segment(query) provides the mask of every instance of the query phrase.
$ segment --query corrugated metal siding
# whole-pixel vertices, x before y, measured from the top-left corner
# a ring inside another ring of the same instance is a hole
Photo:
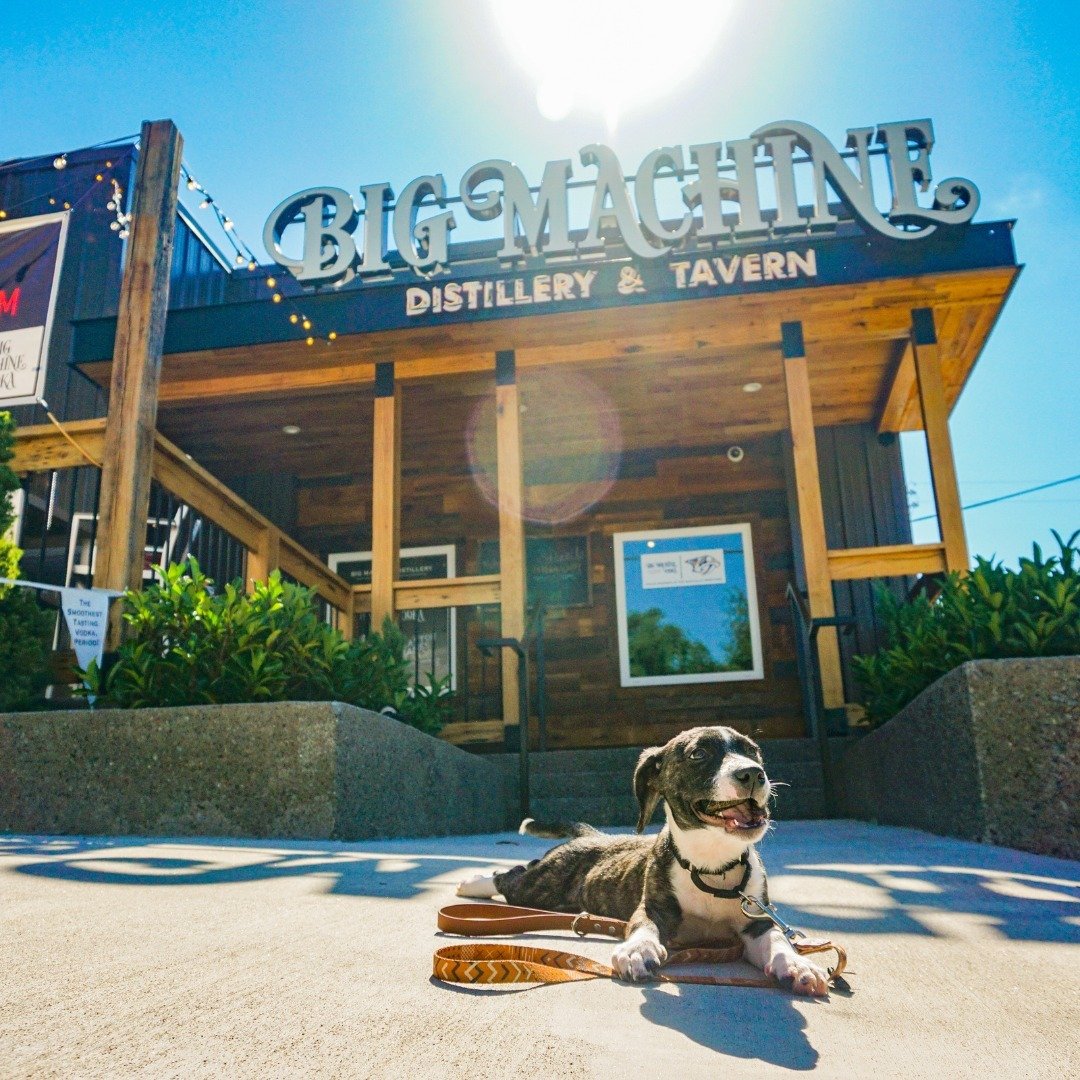
[[[171,271],[169,305],[170,309],[193,307],[222,302],[229,274],[208,249],[207,243],[181,214],[177,222]]]

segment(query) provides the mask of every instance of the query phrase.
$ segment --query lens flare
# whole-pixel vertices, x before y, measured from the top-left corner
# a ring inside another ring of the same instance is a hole
[[[523,373],[520,383],[521,417],[525,487],[522,519],[540,525],[560,525],[581,517],[607,494],[617,478],[622,450],[622,436],[617,410],[608,395],[581,373],[545,370]],[[473,409],[466,428],[466,445],[471,475],[483,498],[494,507],[499,507],[497,475],[495,402],[491,397],[482,399]],[[542,448],[559,447],[559,457],[544,456]]]

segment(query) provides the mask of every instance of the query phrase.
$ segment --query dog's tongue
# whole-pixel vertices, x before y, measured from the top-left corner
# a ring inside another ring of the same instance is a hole
[[[751,813],[749,804],[744,802],[728,808],[723,811],[721,815],[724,819],[744,825],[751,821]]]

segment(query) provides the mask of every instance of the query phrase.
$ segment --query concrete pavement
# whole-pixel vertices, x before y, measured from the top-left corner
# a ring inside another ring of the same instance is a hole
[[[794,925],[835,937],[848,947],[854,994],[825,1002],[796,1000],[780,991],[686,986],[630,986],[601,981],[536,988],[449,988],[429,980],[435,915],[462,877],[537,856],[548,842],[510,835],[358,843],[0,836],[0,1077],[140,1076],[585,1077],[775,1076],[808,1071],[824,1077],[1056,1077],[1080,1074],[1076,1035],[1080,1022],[1080,864],[898,829],[847,822],[781,822],[762,845],[775,900]],[[607,961],[611,944],[545,934],[544,939]]]

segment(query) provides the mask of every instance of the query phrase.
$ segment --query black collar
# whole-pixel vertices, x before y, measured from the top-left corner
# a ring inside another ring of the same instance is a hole
[[[672,836],[671,845],[673,856],[679,865],[690,873],[691,881],[699,890],[716,897],[726,899],[739,899],[748,882],[751,872],[749,857],[749,849],[745,850],[741,856],[717,869],[696,868],[682,857]],[[745,867],[739,885],[732,889],[715,888],[703,882],[701,874],[720,876],[741,864]]]

